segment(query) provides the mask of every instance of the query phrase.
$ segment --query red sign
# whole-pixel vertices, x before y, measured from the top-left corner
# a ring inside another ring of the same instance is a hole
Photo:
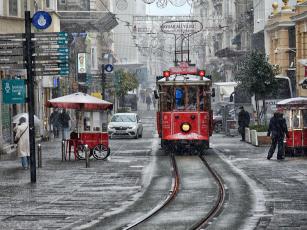
[[[188,63],[184,62],[180,63],[179,66],[171,67],[170,68],[170,74],[197,74],[198,72],[197,68],[194,66],[189,66]]]
[[[305,66],[305,73],[304,77],[307,78],[307,66]]]

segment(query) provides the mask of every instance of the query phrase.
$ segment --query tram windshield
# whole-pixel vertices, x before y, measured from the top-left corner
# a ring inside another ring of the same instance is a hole
[[[210,94],[208,94],[209,90],[209,86],[201,85],[192,86],[182,85],[167,85],[161,87],[161,111],[179,111],[183,110],[194,111],[205,111],[210,109]]]

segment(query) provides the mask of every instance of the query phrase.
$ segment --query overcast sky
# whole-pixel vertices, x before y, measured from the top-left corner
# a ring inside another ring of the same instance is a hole
[[[147,14],[152,15],[164,15],[169,16],[178,15],[182,15],[186,16],[190,14],[190,10],[191,6],[190,5],[186,3],[186,4],[180,7],[177,7],[173,6],[169,1],[167,6],[168,7],[166,7],[162,9],[157,7],[155,3],[147,5]]]

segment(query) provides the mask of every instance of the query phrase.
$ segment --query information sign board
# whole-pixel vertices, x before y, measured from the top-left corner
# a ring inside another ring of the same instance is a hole
[[[3,103],[6,104],[16,104],[25,103],[25,95],[26,89],[25,84],[25,80],[2,80],[3,98]]]

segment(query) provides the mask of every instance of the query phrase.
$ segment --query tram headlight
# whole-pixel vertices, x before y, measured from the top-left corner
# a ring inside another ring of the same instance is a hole
[[[183,123],[181,126],[181,130],[184,132],[189,132],[191,128],[191,125],[188,123]]]

